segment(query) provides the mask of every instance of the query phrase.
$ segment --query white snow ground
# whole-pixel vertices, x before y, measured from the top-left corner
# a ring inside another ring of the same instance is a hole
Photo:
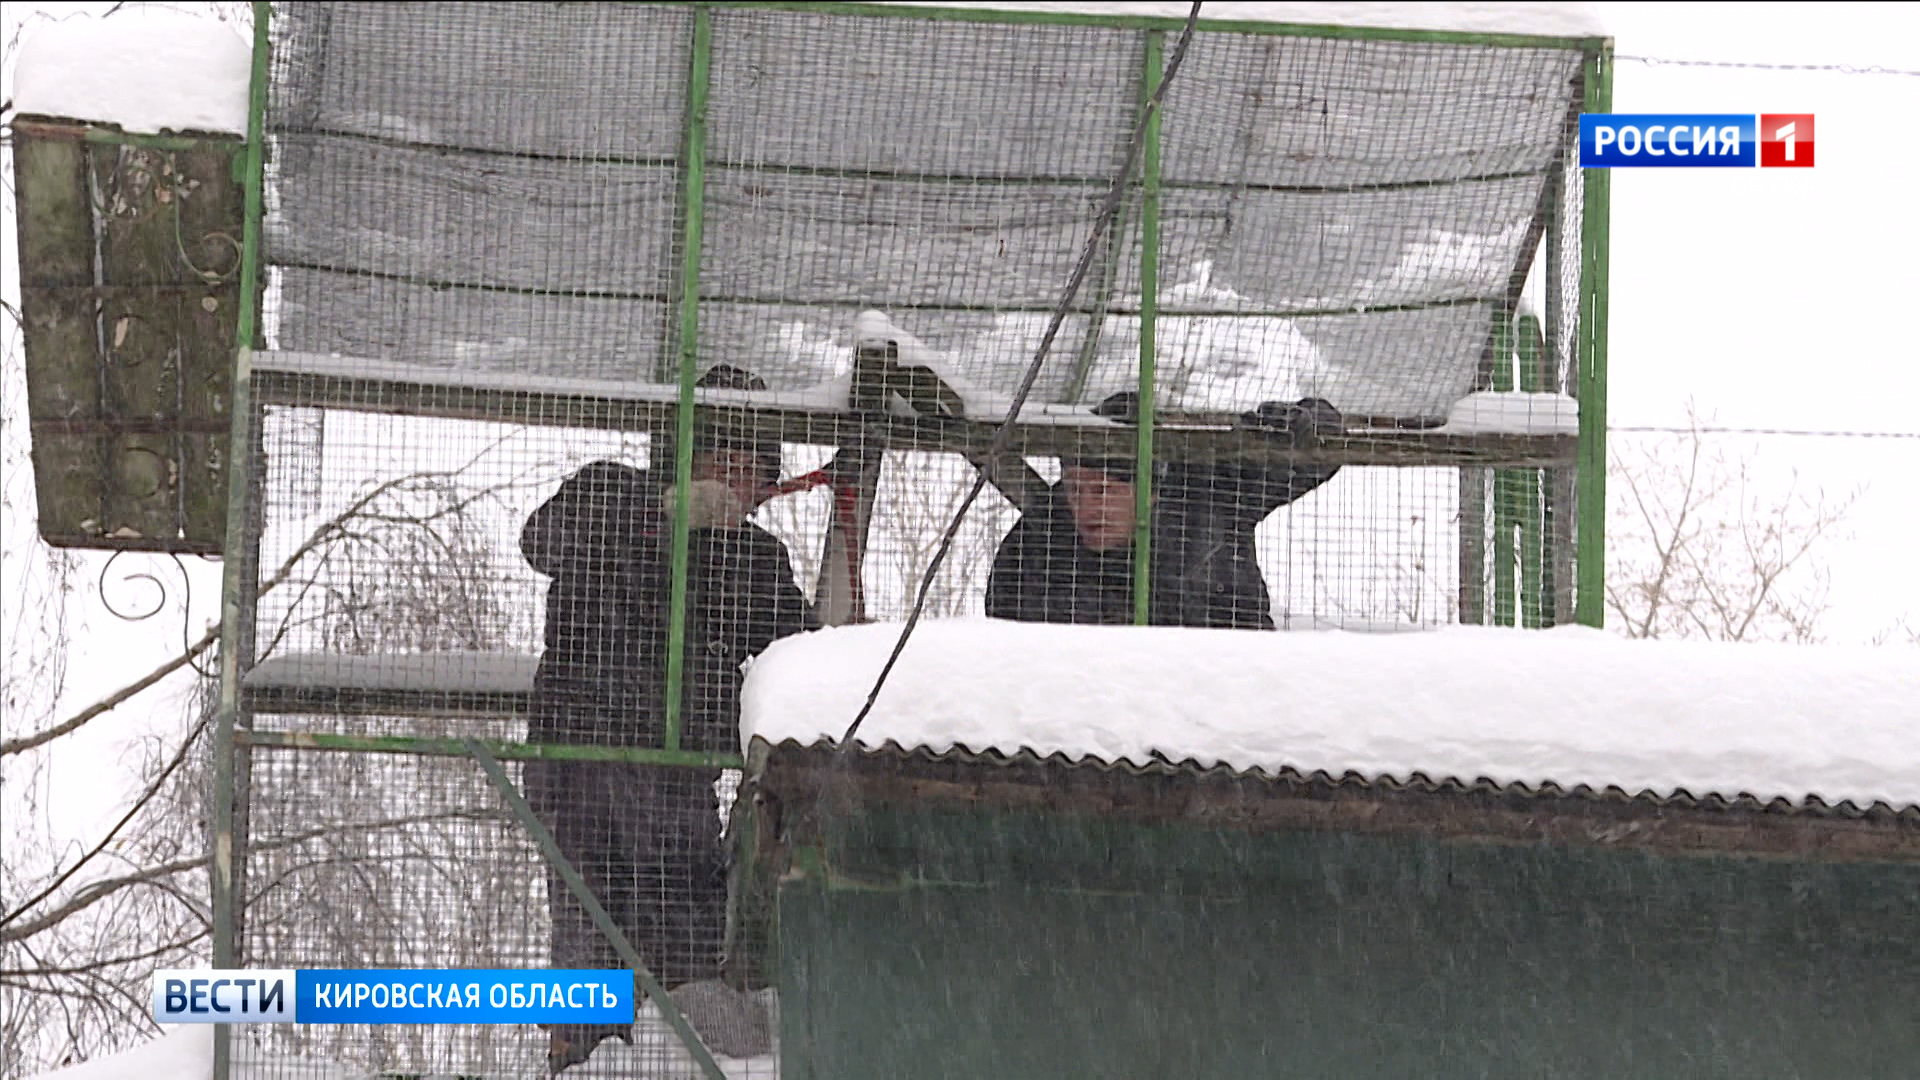
[[[230,24],[191,12],[155,6],[129,6],[101,18],[79,15],[39,25],[22,43],[15,67],[14,106],[17,114],[38,114],[117,124],[129,132],[204,131],[246,134],[251,61],[250,45]]]
[[[1469,627],[1400,634],[1057,626],[965,619],[922,623],[857,737],[862,746],[1017,751],[1147,765],[1156,754],[1209,767],[1432,778],[1622,788],[1631,793],[1690,794],[1920,806],[1920,661],[1908,649],[1632,641],[1580,626],[1538,631]],[[742,742],[838,739],[857,712],[900,629],[894,624],[828,629],[778,642],[751,665],[743,699]]]
[[[32,1080],[203,1080],[212,1075],[213,1025],[170,1025],[159,1038],[122,1052],[42,1074]],[[232,1072],[233,1080],[359,1080],[359,1075],[334,1062],[280,1057],[264,1058],[249,1056],[243,1040],[236,1040],[236,1053]]]
[[[29,1080],[205,1080],[212,1073],[213,1025],[170,1025],[159,1038],[122,1052],[42,1074]],[[636,1014],[635,1040],[631,1045],[614,1040],[602,1044],[587,1061],[569,1070],[566,1076],[583,1080],[624,1078],[640,1076],[695,1080],[703,1074],[681,1047],[676,1036],[651,1004],[644,1004]],[[233,1080],[369,1080],[376,1074],[362,1073],[328,1060],[261,1055],[241,1039],[236,1039]],[[778,1076],[777,1056],[771,1055],[738,1059],[716,1055],[715,1061],[732,1080],[772,1080]],[[453,1077],[430,1077],[425,1080],[449,1080]]]

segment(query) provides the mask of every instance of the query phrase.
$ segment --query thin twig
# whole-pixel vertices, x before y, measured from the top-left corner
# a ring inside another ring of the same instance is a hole
[[[185,737],[178,751],[146,790],[94,846],[38,893],[0,919],[0,927],[4,927],[54,893],[85,865],[105,850],[121,831],[158,793],[172,775],[186,759],[195,742],[209,723],[204,716]]]
[[[215,624],[183,653],[170,658],[139,679],[53,727],[17,739],[0,742],[0,756],[8,756],[30,750],[68,734],[161,681],[189,663],[219,640],[220,626]]]

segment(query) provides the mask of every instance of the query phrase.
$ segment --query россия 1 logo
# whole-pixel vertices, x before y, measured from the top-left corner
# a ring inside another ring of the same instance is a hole
[[[1814,143],[1814,126],[1815,118],[1813,114],[1763,114],[1760,118],[1760,167],[1813,167],[1815,162]]]
[[[1814,163],[1814,115],[1807,114],[1582,114],[1580,118],[1580,165],[1585,168],[1650,167],[1812,167]]]

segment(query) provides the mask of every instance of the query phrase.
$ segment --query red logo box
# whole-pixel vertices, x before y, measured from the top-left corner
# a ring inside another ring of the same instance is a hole
[[[1761,114],[1759,132],[1760,167],[1813,167],[1815,163],[1815,118],[1813,114]]]

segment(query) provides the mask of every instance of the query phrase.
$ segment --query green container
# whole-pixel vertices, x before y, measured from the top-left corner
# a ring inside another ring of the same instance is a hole
[[[836,767],[808,751],[762,749],[755,759],[758,820],[778,819],[753,851],[762,893],[774,900],[784,1079],[1106,1077],[1912,1077],[1920,1051],[1920,825],[1914,814],[1859,817],[1505,791],[1419,791],[1169,770],[1142,776],[1095,766],[867,757]]]

